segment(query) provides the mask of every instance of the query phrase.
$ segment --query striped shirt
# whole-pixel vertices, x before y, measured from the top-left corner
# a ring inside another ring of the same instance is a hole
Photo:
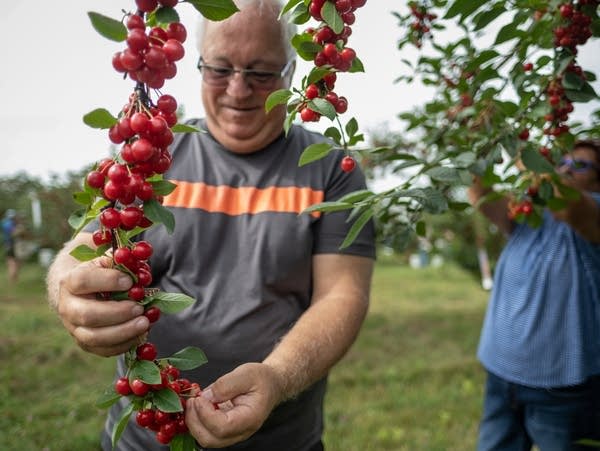
[[[583,238],[566,223],[556,220],[550,212],[545,211],[542,225],[535,229],[523,224],[517,225],[499,259],[495,273],[494,287],[484,321],[478,352],[478,356],[485,368],[497,376],[518,384],[535,387],[554,387],[579,384],[591,375],[600,374],[600,245],[591,243]],[[600,205],[600,193],[591,193],[595,201]]]

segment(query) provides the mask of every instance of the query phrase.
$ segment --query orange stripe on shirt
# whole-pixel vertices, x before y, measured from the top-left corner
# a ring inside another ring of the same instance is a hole
[[[246,187],[233,187],[222,185],[215,186],[202,183],[197,183],[172,180],[177,186],[173,192],[164,197],[163,205],[171,207],[196,208],[215,213],[222,213],[234,216],[245,214],[254,214],[266,212],[294,213],[298,214],[311,205],[322,202],[324,195],[323,191],[313,189],[305,187],[270,187],[266,188]],[[321,212],[311,212],[312,216],[319,217]]]

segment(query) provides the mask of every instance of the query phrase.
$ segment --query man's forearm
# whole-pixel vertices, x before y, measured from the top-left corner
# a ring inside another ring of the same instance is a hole
[[[307,387],[327,374],[330,369],[346,352],[355,340],[368,310],[370,282],[372,270],[372,260],[360,257],[346,257],[350,259],[358,259],[359,264],[350,271],[334,272],[327,273],[327,260],[323,260],[316,267],[316,272],[322,271],[321,282],[325,279],[334,280],[323,283],[334,286],[325,288],[326,294],[320,296],[317,283],[312,306],[307,310],[264,362],[274,368],[280,376],[282,395],[281,401],[295,396]]]

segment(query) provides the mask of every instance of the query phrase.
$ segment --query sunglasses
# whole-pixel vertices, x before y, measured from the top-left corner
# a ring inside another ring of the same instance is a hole
[[[293,60],[289,60],[280,71],[269,71],[249,69],[235,69],[231,67],[226,67],[208,64],[200,56],[197,66],[202,75],[204,81],[211,86],[223,87],[227,86],[229,82],[235,73],[240,73],[246,82],[255,89],[269,89],[273,88],[276,82],[288,75],[293,65]]]
[[[573,158],[562,158],[558,164],[558,168],[566,166],[574,172],[584,172],[592,169],[600,171],[600,166],[591,161]]]

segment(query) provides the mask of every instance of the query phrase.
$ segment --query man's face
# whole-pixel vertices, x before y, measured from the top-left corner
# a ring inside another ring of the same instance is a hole
[[[574,187],[583,191],[589,191],[600,192],[600,163],[597,158],[597,153],[592,149],[588,147],[578,147],[569,155],[564,158],[559,164],[558,171],[567,176]]]
[[[292,70],[284,79],[278,78],[268,87],[255,85],[250,78],[235,72],[229,77],[229,81],[222,86],[209,83],[205,77],[202,83],[202,97],[209,131],[219,142],[232,151],[240,153],[250,153],[263,148],[275,139],[283,130],[283,123],[285,119],[285,110],[283,106],[275,108],[266,114],[264,105],[267,98],[271,92],[289,86]],[[203,63],[209,65],[237,69],[247,69],[279,72],[287,64],[280,28],[276,14],[266,8],[259,12],[259,8],[251,7],[234,14],[230,19],[220,22],[207,22],[201,52]]]

